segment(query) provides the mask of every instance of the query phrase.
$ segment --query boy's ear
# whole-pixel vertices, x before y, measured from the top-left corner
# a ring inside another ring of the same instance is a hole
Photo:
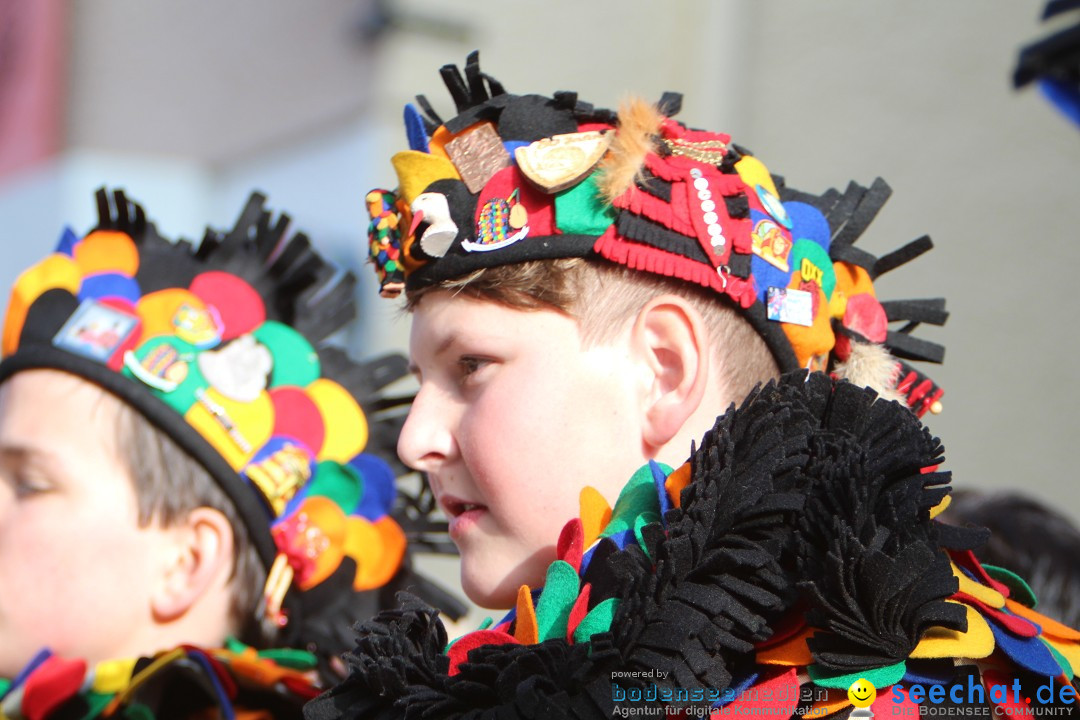
[[[632,331],[634,344],[646,364],[649,384],[646,395],[644,441],[651,450],[659,450],[675,437],[702,403],[710,370],[708,338],[703,317],[690,301],[677,295],[663,295],[652,299],[639,312]]]
[[[151,601],[153,617],[158,623],[168,623],[184,617],[212,590],[219,587],[227,591],[234,560],[233,530],[231,524],[221,511],[208,507],[200,507],[188,513],[187,517],[165,530],[167,538],[161,547],[160,572]]]

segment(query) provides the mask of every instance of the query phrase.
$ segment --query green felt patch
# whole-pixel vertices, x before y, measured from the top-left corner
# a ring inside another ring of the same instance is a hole
[[[132,703],[126,706],[123,716],[126,720],[156,720],[155,716],[148,705],[140,703]]]
[[[537,635],[539,643],[554,638],[565,638],[570,613],[579,592],[579,576],[572,566],[563,560],[557,560],[549,566],[544,586],[536,608],[537,628]]]
[[[103,694],[92,691],[89,691],[81,696],[88,708],[87,712],[82,716],[81,720],[90,720],[100,717],[102,712],[115,696],[114,694]],[[4,693],[0,691],[0,696]]]
[[[598,173],[594,173],[575,186],[559,193],[555,197],[555,216],[557,228],[565,234],[601,235],[615,221],[616,211],[603,200],[596,182]]]
[[[636,517],[634,521],[634,534],[638,544],[644,553],[651,558],[642,534],[642,528],[647,525],[660,522],[660,518],[658,513],[647,512]]]
[[[846,690],[854,683],[860,679],[865,679],[877,688],[884,688],[899,682],[903,677],[906,671],[906,663],[902,661],[892,665],[864,670],[853,673],[841,674],[833,674],[816,664],[810,665],[807,669],[809,675],[816,685],[827,688],[837,688]]]
[[[1071,679],[1075,674],[1071,664],[1066,657],[1041,637],[1039,639],[1049,651],[1062,670],[1066,677]]]
[[[258,656],[272,661],[283,667],[298,670],[308,670],[316,667],[318,662],[315,655],[304,650],[284,648],[259,651]]]
[[[1037,598],[1032,588],[1023,578],[1008,569],[998,566],[984,564],[983,568],[991,578],[1007,586],[1010,591],[1010,599],[1033,609],[1037,607]]]
[[[200,351],[193,345],[173,336],[158,336],[143,343],[132,352],[138,366],[134,369],[126,364],[121,371],[123,375],[147,386],[151,392],[181,415],[185,414],[197,401],[196,393],[200,390],[205,390],[210,386],[198,368],[196,360]],[[175,374],[182,369],[187,373],[174,389],[163,389],[149,383],[165,383],[168,379],[159,376],[163,373],[170,378],[179,377]]]
[[[270,388],[285,385],[289,385],[303,388],[320,377],[321,365],[317,354],[313,347],[299,332],[288,326],[275,321],[266,321],[253,332],[254,337],[269,350],[273,358],[273,368],[268,384]]]
[[[618,607],[618,599],[610,598],[596,605],[582,620],[573,633],[573,642],[578,643],[587,643],[594,634],[606,632],[610,629],[616,611]]]
[[[621,492],[612,511],[611,520],[600,536],[607,537],[623,531],[633,529],[636,517],[648,512],[659,518],[659,503],[651,469],[647,464],[636,471]]]
[[[324,461],[317,464],[314,477],[307,486],[307,497],[323,496],[329,498],[342,508],[346,515],[354,511],[361,501],[363,494],[363,481],[359,473],[351,466],[331,461]]]

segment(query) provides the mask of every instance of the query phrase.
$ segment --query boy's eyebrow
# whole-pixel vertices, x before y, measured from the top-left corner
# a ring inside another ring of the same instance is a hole
[[[456,341],[456,334],[452,333],[445,336],[437,345],[433,353],[433,357],[437,358],[444,354]],[[419,368],[414,361],[410,358],[408,368],[410,372],[415,375],[419,375]]]
[[[29,460],[35,460],[48,464],[56,463],[58,457],[55,452],[47,448],[41,448],[17,442],[10,442],[0,441],[0,460],[22,462]]]

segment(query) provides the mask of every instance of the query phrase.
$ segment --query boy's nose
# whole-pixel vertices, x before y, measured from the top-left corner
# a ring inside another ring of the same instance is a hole
[[[397,450],[400,457],[405,464],[414,469],[427,472],[436,470],[456,455],[456,445],[451,426],[452,409],[439,402],[435,392],[421,388],[412,405],[398,440]]]

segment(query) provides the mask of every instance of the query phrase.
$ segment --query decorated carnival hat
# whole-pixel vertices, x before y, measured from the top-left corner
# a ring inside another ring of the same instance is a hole
[[[199,462],[232,499],[269,574],[261,614],[284,628],[283,641],[315,646],[347,631],[348,622],[385,604],[376,590],[404,582],[432,590],[433,586],[407,570],[405,530],[395,517],[395,475],[402,469],[393,450],[408,398],[385,398],[384,388],[407,373],[404,357],[394,355],[359,364],[325,340],[354,317],[355,276],[339,272],[316,253],[303,233],[287,236],[288,216],[271,217],[260,194],[252,195],[233,229],[225,234],[209,230],[199,246],[163,239],[138,205],[119,192],[98,191],[99,225],[83,238],[66,229],[53,253],[18,277],[12,291],[3,330],[0,382],[23,369],[48,368],[70,372],[98,385],[127,402]],[[423,525],[423,497],[412,497],[402,518],[411,528]]]
[[[422,95],[404,109],[409,149],[392,157],[399,182],[396,191],[374,190],[368,194],[370,254],[387,297],[463,276],[479,269],[542,259],[576,257],[595,258],[698,285],[735,304],[764,339],[782,371],[805,368],[829,371],[909,404],[917,414],[939,409],[942,389],[903,360],[942,361],[945,349],[910,334],[921,323],[943,324],[947,317],[942,299],[880,302],[873,286],[875,278],[932,248],[926,236],[880,258],[853,246],[892,192],[882,179],[816,195],[793,190],[726,134],[693,130],[671,118],[680,109],[681,95],[666,93],[657,105],[631,101],[617,112],[593,107],[568,91],[550,96],[508,94],[499,82],[480,70],[477,52],[471,54],[463,72],[451,64],[441,70],[458,114],[445,122]]]

